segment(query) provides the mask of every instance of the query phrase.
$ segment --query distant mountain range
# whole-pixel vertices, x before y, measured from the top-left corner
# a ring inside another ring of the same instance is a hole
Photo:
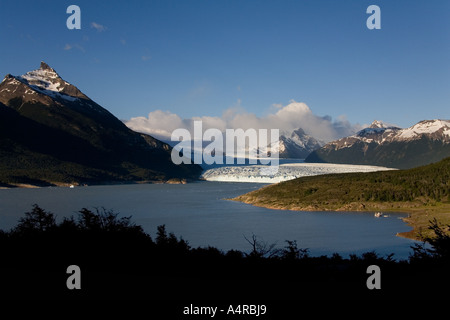
[[[289,158],[304,159],[312,152],[322,147],[326,143],[305,133],[305,131],[301,128],[300,128],[293,131],[290,136],[281,135],[279,139],[279,150],[278,150],[280,158]]]
[[[305,160],[307,162],[319,162],[349,164],[360,164],[375,165],[403,169],[415,167],[439,161],[450,156],[450,121],[446,120],[425,120],[405,129],[386,125],[379,121],[375,121],[368,127],[358,132],[354,135],[330,142],[319,149],[312,152]]]
[[[170,156],[171,150],[170,146],[148,135],[134,132],[108,111],[83,94],[78,88],[62,79],[54,70],[42,61],[40,68],[20,76],[6,75],[0,85],[0,186],[12,186],[20,184],[49,185],[136,181],[161,181],[187,179],[196,179],[202,171],[198,165],[174,165]]]
[[[54,185],[111,183],[138,181],[180,181],[186,179],[197,179],[203,169],[196,165],[174,165],[170,156],[172,148],[167,144],[148,135],[133,131],[108,111],[89,98],[75,86],[62,79],[54,69],[42,62],[39,69],[28,72],[21,76],[6,75],[0,85],[0,186],[33,185]],[[292,158],[303,159],[307,162],[321,162],[345,164],[362,164],[398,168],[410,168],[438,161],[450,156],[450,120],[424,120],[407,129],[403,129],[375,121],[368,127],[351,136],[327,143],[310,136],[301,127],[288,134],[281,135],[277,146],[280,158]]]
[[[268,145],[267,148],[267,152],[270,154],[274,152],[278,152],[278,157],[285,159],[305,159],[311,152],[320,148],[326,143],[313,137],[305,133],[305,132],[302,128],[298,128],[290,134],[283,134],[278,137],[278,142],[272,146]],[[261,150],[259,148],[255,151],[259,154],[264,154],[265,156],[265,151]]]

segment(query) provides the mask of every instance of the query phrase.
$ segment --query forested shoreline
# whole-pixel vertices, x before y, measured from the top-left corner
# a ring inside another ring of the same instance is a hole
[[[432,220],[429,226],[435,235],[413,248],[413,253],[408,260],[396,260],[394,255],[380,256],[375,251],[345,258],[336,253],[330,256],[311,257],[307,248],[302,248],[296,242],[287,239],[282,249],[266,243],[256,235],[248,235],[249,250],[245,252],[234,250],[224,252],[214,247],[192,248],[187,240],[166,231],[165,225],[157,226],[157,233],[154,239],[128,217],[124,217],[110,210],[102,209],[95,210],[81,209],[76,217],[65,218],[57,224],[55,215],[36,205],[26,213],[10,231],[0,231],[0,245],[2,249],[1,271],[3,287],[2,292],[3,298],[14,299],[149,299],[186,301],[190,299],[227,299],[232,291],[234,299],[317,299],[321,298],[338,299],[374,299],[395,298],[413,292],[426,292],[425,298],[439,299],[441,295],[439,288],[449,283],[447,272],[450,262],[450,238],[444,229],[448,227]],[[369,290],[366,283],[369,276],[367,269],[371,265],[380,266],[382,290]],[[81,289],[69,290],[65,284],[68,278],[67,267],[77,265],[81,271]]]

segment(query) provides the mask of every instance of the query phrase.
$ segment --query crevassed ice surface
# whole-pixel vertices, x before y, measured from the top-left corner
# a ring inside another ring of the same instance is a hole
[[[229,166],[209,169],[203,172],[202,178],[208,181],[246,182],[273,183],[290,180],[300,177],[337,173],[362,172],[367,172],[393,170],[396,169],[376,166],[337,164],[310,163],[293,163],[289,164],[283,164],[279,165],[278,169],[274,166],[253,165],[243,166]]]

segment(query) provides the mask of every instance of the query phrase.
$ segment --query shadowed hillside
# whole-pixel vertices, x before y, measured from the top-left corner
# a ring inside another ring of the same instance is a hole
[[[0,84],[0,186],[33,185],[39,186],[69,184],[94,184],[115,182],[156,181],[197,179],[202,170],[199,165],[176,165],[172,162],[170,146],[150,136],[132,131],[123,123],[108,111],[89,98],[74,86],[63,80],[52,68],[42,62],[40,68],[20,76],[7,75]]]

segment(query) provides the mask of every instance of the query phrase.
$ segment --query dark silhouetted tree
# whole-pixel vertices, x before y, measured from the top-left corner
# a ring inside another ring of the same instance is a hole
[[[79,211],[78,227],[83,230],[93,230],[113,232],[132,230],[140,232],[144,232],[141,226],[137,226],[131,222],[131,216],[127,217],[119,217],[119,214],[114,212],[111,210],[107,210],[104,208],[98,209],[97,207],[94,212],[88,209],[84,208]]]
[[[296,240],[286,240],[287,246],[285,246],[281,253],[281,257],[284,259],[293,260],[307,258],[309,255],[309,249],[305,248],[305,249],[298,248]]]
[[[432,230],[435,236],[430,236],[422,237],[423,243],[421,244],[416,244],[410,248],[412,248],[414,253],[410,256],[410,260],[415,261],[423,261],[431,259],[435,259],[444,260],[450,263],[450,235],[447,231],[450,229],[450,225],[443,225],[438,222],[436,218],[431,220],[428,229]]]
[[[248,257],[253,258],[269,258],[277,256],[279,254],[279,250],[275,248],[276,244],[277,243],[273,243],[269,245],[267,242],[260,240],[257,239],[256,235],[253,234],[251,240],[244,236],[245,240],[251,245],[252,249],[250,253],[245,255]]]
[[[56,222],[54,214],[48,212],[41,208],[35,203],[31,212],[26,212],[24,217],[20,218],[17,226],[13,230],[13,234],[32,234],[45,232],[50,230],[56,226]]]
[[[175,234],[171,232],[168,235],[164,224],[157,227],[156,245],[160,248],[162,249],[177,250],[179,253],[184,252],[188,252],[190,249],[190,247],[187,241],[186,241],[182,238],[178,239],[175,235]]]

